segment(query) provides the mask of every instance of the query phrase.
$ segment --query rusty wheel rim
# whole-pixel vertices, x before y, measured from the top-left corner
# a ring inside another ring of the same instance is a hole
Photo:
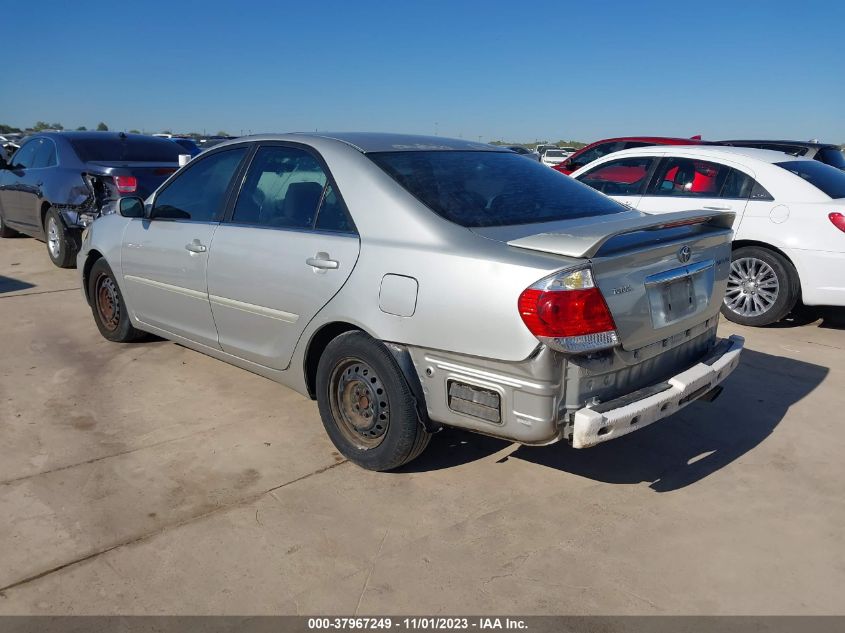
[[[380,378],[370,365],[358,358],[347,358],[338,363],[333,370],[329,384],[332,413],[338,427],[345,437],[357,447],[363,450],[375,448],[382,443],[389,427],[389,400],[384,386]]]
[[[101,274],[98,278],[95,285],[96,305],[99,319],[104,328],[110,331],[116,330],[119,325],[121,312],[120,309],[119,292],[113,279],[109,276],[105,274]]]

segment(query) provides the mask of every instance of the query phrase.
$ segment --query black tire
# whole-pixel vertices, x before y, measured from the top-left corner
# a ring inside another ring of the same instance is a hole
[[[397,468],[411,461],[421,454],[428,444],[431,436],[423,427],[418,416],[415,398],[399,366],[388,350],[378,341],[362,332],[354,331],[340,335],[328,344],[318,363],[316,378],[317,399],[322,420],[329,437],[340,452],[349,460],[368,470],[385,471]]]
[[[49,208],[44,218],[44,233],[48,254],[55,265],[61,268],[76,268],[76,256],[79,250],[80,244],[79,232],[66,227],[59,213],[54,208]]]
[[[127,309],[117,282],[112,271],[104,258],[100,258],[93,264],[88,277],[88,295],[95,322],[102,336],[108,340],[123,343],[135,341],[145,336],[145,333],[132,326]]]
[[[800,296],[800,284],[796,269],[789,260],[775,251],[760,246],[747,246],[738,248],[733,251],[728,287],[721,311],[728,320],[746,326],[765,326],[779,321],[788,315],[794,308]]]
[[[14,230],[7,226],[4,220],[2,211],[0,209],[0,238],[9,238],[17,236],[18,232]]]

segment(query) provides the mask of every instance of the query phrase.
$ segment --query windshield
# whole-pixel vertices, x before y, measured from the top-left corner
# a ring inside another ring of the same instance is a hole
[[[545,154],[545,156],[550,157],[565,157],[567,153],[567,152],[559,150],[548,150]]]
[[[845,198],[845,172],[829,165],[820,162],[808,160],[775,163],[779,166],[802,178],[832,198]]]
[[[103,138],[82,138],[68,139],[71,145],[81,161],[86,162],[108,161],[147,162],[166,162],[179,163],[179,154],[185,152],[179,145],[165,138],[107,136]]]
[[[626,208],[586,186],[535,161],[529,161],[510,152],[432,151],[373,153],[366,155],[402,186],[441,217],[466,227],[483,227],[537,223],[623,212]]]

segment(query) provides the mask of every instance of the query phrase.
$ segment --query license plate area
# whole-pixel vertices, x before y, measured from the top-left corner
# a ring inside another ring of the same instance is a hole
[[[711,300],[715,276],[715,266],[713,260],[705,261],[656,274],[649,277],[645,281],[651,313],[653,328],[658,329],[691,317],[706,309]]]

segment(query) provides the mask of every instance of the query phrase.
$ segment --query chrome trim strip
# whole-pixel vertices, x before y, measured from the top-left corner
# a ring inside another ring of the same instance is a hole
[[[209,295],[210,301],[214,304],[277,320],[292,324],[296,323],[299,319],[299,315],[258,305],[214,295]]]
[[[124,280],[131,281],[144,285],[172,292],[193,298],[204,300],[208,300],[207,293],[165,283],[141,277],[130,275],[124,275]]]
[[[715,266],[715,262],[712,258],[695,264],[691,264],[652,275],[646,278],[644,284],[648,286],[670,282],[679,279],[698,273]]]

